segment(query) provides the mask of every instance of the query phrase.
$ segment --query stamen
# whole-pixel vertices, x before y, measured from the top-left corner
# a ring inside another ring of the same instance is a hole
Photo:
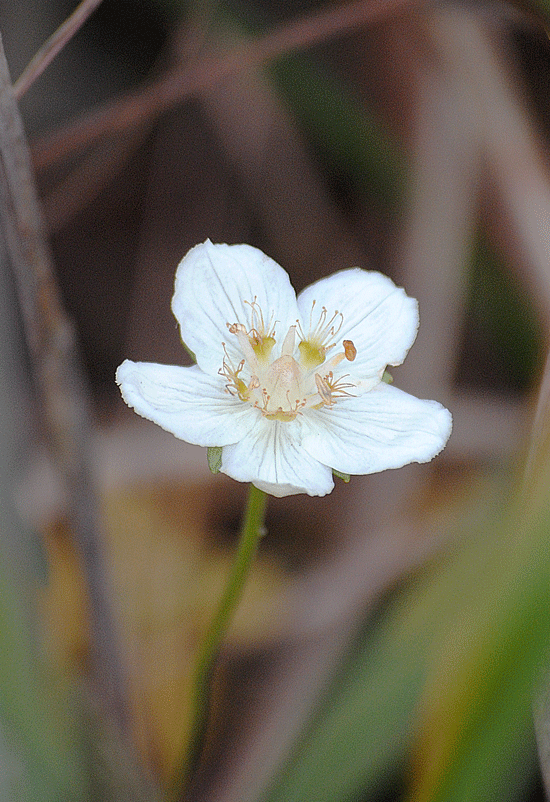
[[[343,324],[343,314],[336,310],[327,323],[328,311],[323,306],[318,323],[313,331],[311,331],[311,324],[309,338],[317,341],[321,344],[325,343],[327,339],[332,338],[337,336]],[[335,344],[324,346],[327,350]],[[337,324],[334,322],[339,319]],[[313,313],[313,304],[312,311]]]
[[[322,367],[330,372],[340,364],[346,357],[345,352],[339,352],[330,358]]]
[[[345,356],[348,361],[354,361],[356,357],[357,351],[354,344],[351,340],[343,340],[343,344]]]
[[[227,392],[232,395],[237,395],[243,401],[248,401],[250,394],[249,389],[243,380],[239,375],[243,369],[245,364],[245,359],[240,361],[236,370],[227,352],[225,343],[222,343],[225,355],[223,361],[222,368],[217,372],[226,379],[226,383],[225,387]]]
[[[262,310],[257,301],[257,296],[255,296],[252,302],[244,300],[244,303],[251,307],[252,328],[248,334],[259,343],[265,338],[273,337],[274,339],[276,321],[273,320],[273,311],[266,327]]]
[[[342,381],[350,375],[348,374],[341,376],[335,381],[331,371],[325,378],[330,390],[332,398],[339,397],[353,397],[352,393],[348,392],[346,388],[354,388],[357,386],[350,382]]]
[[[330,406],[334,403],[332,399],[331,393],[331,389],[327,381],[318,374],[315,374],[315,380],[318,392],[324,404]]]
[[[242,351],[253,373],[258,373],[258,362],[245,327],[245,326],[239,323],[230,324],[226,323],[227,326],[230,333],[236,336]]]
[[[312,328],[312,324],[314,308],[316,304],[316,300],[314,299],[311,307],[309,319],[309,329],[311,332]]]

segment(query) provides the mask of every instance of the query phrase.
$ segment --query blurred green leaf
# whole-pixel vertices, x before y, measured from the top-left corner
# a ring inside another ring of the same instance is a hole
[[[362,101],[353,94],[352,90],[327,67],[306,53],[296,52],[282,57],[265,66],[283,95],[292,114],[314,150],[323,163],[330,180],[360,196],[375,200],[382,208],[393,209],[400,204],[404,185],[405,161],[397,145],[393,143],[381,123]],[[228,34],[238,41],[259,36],[268,29],[250,9],[228,3],[218,6],[215,25],[221,40]]]
[[[40,584],[44,581],[44,558],[37,535],[26,527],[16,512],[13,499],[17,481],[23,470],[36,419],[31,413],[28,395],[30,381],[20,325],[19,310],[7,257],[3,252],[3,243],[0,237],[0,413],[0,545],[0,768],[1,802],[79,802],[87,797],[86,769],[78,729],[79,707],[72,695],[74,689],[65,678],[55,677],[46,667],[41,652],[41,634],[37,605]]]
[[[531,17],[540,24],[547,25],[550,19],[550,0],[511,0],[512,4],[514,5],[524,12],[525,12],[528,17]]]
[[[87,783],[83,755],[80,750],[75,699],[71,698],[69,689],[46,674],[38,659],[37,632],[32,629],[28,613],[34,601],[32,584],[21,577],[14,583],[14,575],[0,560],[0,765],[7,768],[3,781],[9,788],[9,795],[1,797],[3,802],[37,802],[59,802],[85,799],[87,795]],[[4,513],[1,517],[3,535],[6,530],[6,517]]]
[[[279,59],[271,69],[298,122],[322,157],[329,172],[348,182],[354,191],[362,195],[374,196],[379,203],[390,208],[398,206],[401,201],[404,184],[404,160],[397,146],[392,143],[380,123],[365,104],[356,99],[348,88],[323,66],[303,53]]]
[[[380,619],[362,632],[342,669],[334,679],[319,710],[296,748],[289,763],[275,782],[264,802],[302,801],[329,802],[351,799],[360,794],[374,791],[386,774],[393,772],[396,764],[401,764],[412,739],[411,729],[416,705],[426,675],[428,655],[438,633],[445,630],[445,610],[449,614],[458,602],[462,591],[462,569],[475,565],[469,553],[459,553],[448,561],[427,570],[408,587],[390,600]]]
[[[331,802],[353,798],[360,792],[373,792],[385,776],[401,763],[410,737],[409,733],[414,704],[422,684],[420,641],[407,640],[399,644],[393,637],[394,610],[390,612],[377,631],[367,630],[343,669],[335,679],[331,689],[311,725],[296,748],[288,764],[276,779],[265,798],[265,802],[312,802]]]
[[[414,762],[415,771],[410,799],[440,801],[520,799],[531,779],[530,770],[534,763],[531,716],[533,691],[539,670],[547,659],[550,629],[550,564],[547,545],[550,516],[549,511],[533,526],[517,530],[520,542],[514,543],[512,538],[504,539],[505,552],[500,554],[481,586],[470,590],[472,604],[449,624],[454,635],[452,644],[443,642],[432,665],[432,675],[424,693],[424,724]]]
[[[463,527],[450,553],[419,573],[403,591],[393,596],[378,624],[363,633],[282,771],[274,781],[263,802],[335,802],[362,799],[378,790],[385,779],[413,755],[411,802],[520,799],[531,779],[535,756],[531,730],[531,697],[536,674],[547,656],[550,631],[550,551],[548,547],[550,508],[527,519],[516,509],[504,514],[501,503],[491,507],[484,488],[471,515],[456,514]]]
[[[503,374],[511,389],[522,390],[531,388],[540,371],[544,338],[541,326],[526,291],[505,266],[486,240],[479,236],[474,248],[470,268],[470,282],[468,301],[469,326],[473,326],[481,335],[491,353],[491,360],[497,363],[498,372]],[[467,359],[475,363],[475,354],[468,354]],[[477,372],[483,371],[477,359]],[[489,378],[493,386],[495,378],[492,373]]]

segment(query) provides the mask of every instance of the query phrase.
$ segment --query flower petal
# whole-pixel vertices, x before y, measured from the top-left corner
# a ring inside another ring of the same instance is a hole
[[[272,495],[279,497],[301,493],[306,493],[312,496],[323,496],[330,492],[334,486],[331,469],[315,460],[300,447],[301,431],[301,421],[297,419],[291,422],[270,421],[260,416],[255,425],[240,442],[223,448],[221,471],[239,481],[250,481],[257,487]]]
[[[156,423],[179,438],[199,446],[223,446],[234,443],[243,437],[252,425],[258,413],[246,404],[224,392],[223,382],[220,377],[213,378],[202,372],[198,366],[187,367],[169,366],[152,363],[135,363],[127,359],[117,370],[116,379],[125,402],[142,416]]]
[[[312,457],[342,473],[355,474],[366,474],[399,467],[412,462],[427,462],[442,450],[450,436],[452,421],[450,413],[437,402],[418,399],[392,386],[382,383],[369,392],[357,397],[347,398],[330,408],[324,408],[303,416],[304,433],[302,439],[302,446]]]
[[[223,343],[226,343],[227,351],[236,366],[243,357],[236,340],[228,331],[227,324],[241,323],[248,331],[256,325],[251,304],[255,301],[262,314],[266,326],[277,321],[277,340],[282,342],[289,327],[295,323],[298,316],[296,297],[286,272],[274,261],[257,249],[248,245],[213,244],[209,240],[191,249],[177,267],[172,310],[180,325],[182,339],[195,355],[199,366],[208,374],[215,376],[222,365],[224,356]]]
[[[306,333],[314,300],[315,304],[312,322],[314,326],[323,307],[327,309],[329,319],[336,310],[343,315],[343,324],[335,339],[338,347],[335,351],[341,350],[343,340],[351,340],[358,352],[349,371],[359,378],[377,375],[388,365],[401,364],[415,339],[418,327],[418,305],[416,300],[407,296],[404,290],[398,287],[388,278],[377,272],[354,268],[336,273],[309,286],[298,295],[298,305]]]

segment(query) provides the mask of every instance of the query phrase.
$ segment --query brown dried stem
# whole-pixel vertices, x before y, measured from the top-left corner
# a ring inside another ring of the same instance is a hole
[[[75,10],[47,40],[35,55],[14,84],[13,89],[16,98],[20,99],[33,83],[44,71],[63,48],[77,32],[100,4],[103,0],[82,0]]]
[[[155,120],[149,118],[121,136],[113,136],[101,142],[76,164],[73,170],[54,187],[42,200],[43,210],[50,234],[59,231],[77,214],[97,197],[108,183],[119,173],[148,136]],[[215,1],[205,6],[204,2],[192,12],[186,23],[176,30],[170,49],[180,65],[188,64],[192,59],[196,59],[201,48],[205,44],[208,28],[214,16]],[[165,61],[166,55],[163,51],[159,58],[159,63]]]
[[[197,63],[184,67],[178,66],[170,69],[158,80],[137,91],[126,94],[80,117],[62,129],[44,138],[31,149],[36,169],[44,169],[61,162],[74,153],[88,146],[99,137],[123,131],[159,115],[173,105],[210,89],[232,76],[289,52],[315,45],[333,36],[340,35],[362,26],[376,22],[413,4],[417,4],[421,0],[378,0],[371,2],[362,0],[328,8],[281,26],[261,37],[237,46],[224,56],[206,58]]]
[[[67,511],[81,556],[88,584],[93,634],[93,653],[95,673],[105,706],[122,726],[126,720],[121,667],[119,663],[102,556],[98,507],[90,464],[90,419],[87,397],[73,328],[64,311],[55,279],[51,255],[47,244],[22,123],[10,80],[8,67],[0,39],[0,216],[21,309],[26,340],[41,405],[42,423],[51,453],[67,491]]]

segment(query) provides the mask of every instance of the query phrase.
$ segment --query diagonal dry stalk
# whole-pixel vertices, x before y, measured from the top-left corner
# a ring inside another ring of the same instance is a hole
[[[119,661],[101,549],[99,512],[91,468],[90,451],[91,422],[86,391],[73,328],[64,311],[55,279],[51,255],[47,242],[33,178],[27,145],[4,54],[0,40],[0,216],[21,309],[26,340],[42,414],[41,424],[56,466],[64,482],[68,500],[68,512],[87,579],[93,630],[93,655],[96,678],[105,709],[110,710],[121,728],[125,726],[126,717],[121,665]]]
[[[177,66],[170,68],[160,78],[141,89],[124,95],[89,112],[38,142],[31,148],[35,167],[39,170],[61,163],[69,156],[87,147],[100,137],[125,131],[147,120],[153,119],[174,105],[215,87],[225,80],[284,54],[315,45],[331,37],[344,34],[365,25],[375,23],[423,0],[379,0],[368,2],[364,0],[356,0],[350,3],[325,8],[318,12],[279,27],[265,35],[236,47],[226,54],[218,57],[209,57],[185,67]]]
[[[147,118],[144,123],[136,125],[133,130],[117,136],[107,138],[99,143],[76,164],[73,170],[42,198],[42,206],[49,232],[53,233],[63,228],[81,210],[90,204],[124,167],[149,135],[151,130],[155,124],[155,120]],[[170,47],[174,50],[178,62],[181,66],[197,60],[214,15],[214,8],[200,2],[200,7],[191,12],[171,38]],[[160,65],[166,61],[166,49],[162,49],[152,73],[159,71]]]
[[[20,99],[24,94],[77,32],[100,4],[103,0],[82,0],[75,10],[55,32],[48,39],[35,55],[14,84],[13,88],[16,99]]]

